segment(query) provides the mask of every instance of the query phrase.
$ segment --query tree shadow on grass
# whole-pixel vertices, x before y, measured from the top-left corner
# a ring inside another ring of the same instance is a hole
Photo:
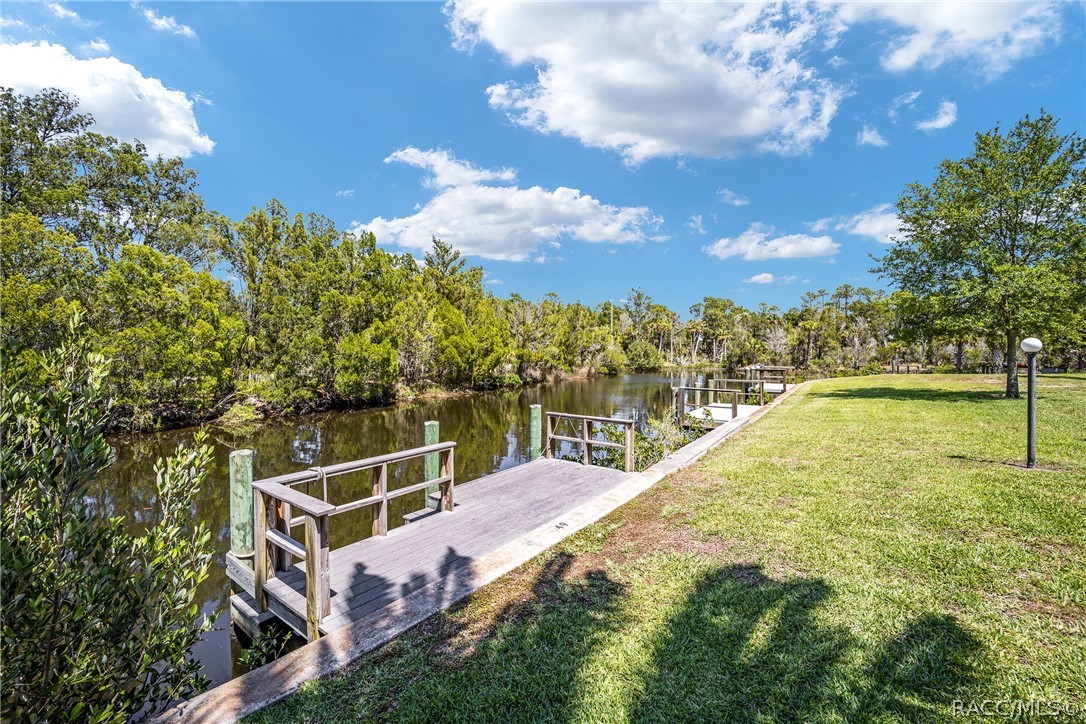
[[[777,581],[766,577],[757,566],[727,566],[705,576],[668,627],[668,635],[657,645],[653,669],[645,679],[644,694],[630,718],[634,720],[725,720],[730,721],[917,720],[932,719],[975,684],[980,644],[950,616],[925,614],[909,622],[898,636],[889,639],[857,668],[854,653],[859,644],[845,627],[820,624],[817,609],[832,597],[832,589],[818,578]]]
[[[864,400],[873,399],[887,399],[901,401],[965,403],[985,404],[1007,399],[1002,392],[953,390],[926,387],[920,388],[905,388],[882,386],[861,387],[830,390],[818,390],[808,393],[811,398],[830,398],[839,400],[850,399]]]
[[[955,698],[961,698],[976,684],[980,645],[951,616],[927,614],[916,617],[878,647],[864,646],[845,626],[824,624],[820,610],[833,596],[832,588],[820,579],[803,578],[780,581],[765,576],[759,566],[716,566],[703,575],[654,637],[637,632],[627,588],[600,571],[567,576],[574,558],[558,553],[542,567],[530,595],[506,607],[482,634],[466,635],[470,621],[446,622],[431,643],[424,670],[389,696],[357,711],[364,718],[407,720],[523,721],[622,720],[647,721],[916,720],[938,718]]]

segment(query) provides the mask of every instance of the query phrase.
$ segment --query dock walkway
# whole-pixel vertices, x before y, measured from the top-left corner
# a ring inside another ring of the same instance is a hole
[[[456,487],[456,503],[452,513],[432,511],[382,536],[373,536],[329,552],[330,612],[319,625],[322,636],[371,615],[415,591],[451,575],[489,553],[628,480],[634,474],[568,461],[544,458],[492,474]],[[264,586],[270,611],[301,635],[306,636],[306,573],[304,561],[268,580]],[[235,606],[249,607],[236,595]]]

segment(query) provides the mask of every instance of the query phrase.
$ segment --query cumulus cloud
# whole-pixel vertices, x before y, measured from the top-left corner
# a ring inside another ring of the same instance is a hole
[[[355,189],[340,189],[342,190],[337,190],[334,194],[336,197],[347,198],[353,197],[355,193]]]
[[[104,54],[109,53],[111,49],[107,41],[101,38],[97,38],[92,41],[80,45],[79,48],[86,54]]]
[[[893,237],[900,233],[898,218],[893,206],[887,202],[876,206],[852,216],[839,217],[835,218],[835,228],[854,235],[867,237],[885,244],[893,243]],[[814,223],[829,222],[824,219]]]
[[[949,101],[943,101],[940,105],[938,110],[934,116],[916,124],[917,130],[926,131],[938,130],[946,128],[953,124],[957,119],[957,108],[956,103]]]
[[[804,59],[808,51],[824,47],[826,21],[833,8],[814,5],[743,4],[493,3],[454,2],[447,7],[455,47],[467,50],[485,42],[512,64],[538,68],[535,80],[522,84],[507,80],[486,89],[492,107],[505,111],[514,122],[537,131],[573,137],[588,146],[618,150],[631,165],[651,158],[686,155],[716,158],[746,151],[765,151],[789,154],[805,152],[829,134],[829,124],[847,90],[821,77]]]
[[[879,133],[878,129],[865,123],[857,134],[856,145],[868,145],[878,147],[885,147],[889,146],[889,142]]]
[[[891,121],[897,122],[901,109],[904,107],[912,108],[922,92],[918,90],[905,93],[895,97],[889,106],[887,114]]]
[[[454,46],[466,52],[486,44],[511,65],[535,71],[531,80],[498,82],[485,89],[491,106],[526,128],[576,139],[586,146],[616,150],[631,166],[658,157],[726,157],[746,152],[803,153],[825,138],[848,87],[821,75],[812,58],[833,49],[853,25],[876,25],[887,42],[880,62],[891,71],[938,67],[959,59],[988,77],[1002,72],[1059,37],[1062,9],[1056,0],[1043,2],[727,3],[500,3],[453,0],[445,6]],[[838,54],[825,61],[828,70],[838,70],[845,61]]]
[[[8,86],[25,95],[38,94],[45,88],[54,87],[78,97],[81,110],[94,115],[97,131],[125,140],[141,140],[151,155],[190,157],[193,153],[210,153],[216,144],[206,135],[201,133],[193,112],[193,102],[183,91],[166,88],[159,79],[144,77],[136,68],[113,57],[78,59],[62,46],[46,42],[0,44],[0,85]]]
[[[702,235],[707,233],[704,227],[702,214],[693,214],[685,225],[688,229],[689,228],[697,233]]]
[[[717,190],[717,194],[721,202],[733,206],[744,206],[750,204],[750,199],[728,188],[722,188]]]
[[[840,246],[828,236],[811,236],[803,234],[794,234],[774,236],[775,229],[771,226],[760,223],[753,223],[741,234],[735,238],[724,237],[710,245],[703,247],[703,252],[721,259],[737,256],[750,261],[773,259],[802,258],[829,256],[836,254]]]
[[[399,162],[427,170],[431,173],[423,182],[424,186],[437,189],[474,184],[485,181],[513,182],[517,179],[515,170],[508,168],[495,170],[481,169],[469,163],[454,158],[447,150],[431,150],[423,151],[411,146],[397,151],[383,161],[387,163]]]
[[[846,24],[867,21],[887,21],[906,31],[890,35],[891,39],[881,58],[884,69],[901,72],[917,67],[934,69],[954,60],[964,60],[976,64],[982,73],[993,76],[1008,70],[1015,61],[1032,55],[1048,42],[1058,37],[1060,32],[1060,4],[1054,1],[981,3],[960,0],[953,2],[916,2],[844,3],[839,10],[839,19]]]
[[[742,280],[744,283],[761,284],[768,284],[774,282],[774,275],[771,273],[759,273]]]
[[[140,8],[137,3],[133,3],[134,8],[141,10],[143,16],[148,23],[154,30],[162,32],[169,32],[183,37],[196,38],[196,33],[190,26],[180,23],[172,16],[168,16],[160,15],[155,11],[149,8]]]
[[[354,229],[373,232],[380,241],[418,250],[429,249],[433,235],[453,245],[463,253],[498,260],[542,262],[552,258],[538,251],[541,245],[559,248],[558,238],[565,237],[593,243],[623,243],[643,241],[662,222],[645,207],[621,207],[603,203],[577,189],[562,187],[550,190],[535,186],[527,188],[483,182],[512,183],[517,177],[514,169],[485,169],[458,159],[445,150],[421,150],[409,147],[391,154],[385,161],[406,163],[428,171],[423,185],[436,190],[436,194],[412,216],[389,219],[378,217],[366,224],[357,224]]]
[[[81,21],[79,14],[60,4],[55,2],[46,2],[45,5],[57,18],[70,21],[77,22]]]

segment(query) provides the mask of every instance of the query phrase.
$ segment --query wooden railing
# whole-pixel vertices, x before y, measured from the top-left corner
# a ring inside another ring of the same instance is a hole
[[[547,426],[545,448],[545,457],[554,458],[556,452],[555,444],[562,441],[581,444],[583,448],[583,464],[591,465],[593,449],[597,447],[619,449],[624,449],[624,468],[626,472],[634,472],[634,420],[600,417],[554,412],[546,412]],[[624,427],[624,443],[617,443],[609,441],[594,439],[597,424],[606,424]],[[556,433],[557,427],[563,419],[581,422],[582,437],[563,436]]]
[[[371,531],[373,535],[388,535],[388,504],[391,499],[418,492],[432,486],[440,486],[440,511],[452,511],[454,504],[454,450],[456,443],[450,441],[389,454],[259,480],[252,483],[254,491],[254,594],[259,612],[267,609],[265,582],[291,567],[293,558],[305,560],[307,639],[312,641],[319,637],[319,626],[330,611],[329,567],[329,517],[368,506],[374,506]],[[437,478],[402,487],[392,491],[388,491],[388,465],[435,454],[441,459]],[[368,470],[374,471],[371,495],[339,505],[330,504],[327,499],[328,478]],[[323,500],[298,491],[294,485],[319,483],[323,492]],[[291,527],[305,523],[304,544],[291,536]],[[292,518],[293,510],[300,511],[303,515]]]
[[[729,395],[731,399],[731,418],[734,419],[738,414],[738,398],[740,394],[746,394],[740,391],[724,389],[713,387],[679,386],[675,391],[676,422],[681,425],[685,423],[687,402],[687,394],[693,392],[696,396],[693,406],[700,404],[700,393],[706,393],[707,404],[714,404],[714,400],[719,400],[721,395]]]
[[[754,390],[748,389],[756,386],[759,398],[759,405],[764,405],[766,400],[766,393],[765,386],[767,382],[773,383],[773,380],[757,379],[753,380],[741,379],[718,379],[711,380],[711,385],[717,385],[718,383],[731,384],[740,384],[745,386],[742,390],[735,390],[744,395],[754,394]]]

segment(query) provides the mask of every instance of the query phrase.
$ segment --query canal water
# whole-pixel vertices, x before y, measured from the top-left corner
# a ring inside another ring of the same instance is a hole
[[[528,461],[529,405],[541,403],[543,410],[632,419],[642,431],[650,419],[672,414],[672,385],[702,386],[715,377],[725,378],[724,372],[678,372],[566,380],[523,389],[457,396],[350,412],[323,413],[267,423],[244,435],[210,427],[210,441],[215,450],[211,469],[195,501],[193,515],[209,527],[216,552],[209,576],[197,593],[203,614],[215,618],[215,629],[194,650],[213,686],[245,673],[237,658],[242,648],[231,628],[229,612],[230,583],[225,574],[225,555],[229,548],[229,510],[228,455],[235,448],[255,449],[254,476],[260,478],[422,446],[425,420],[439,421],[441,441],[455,440],[455,479],[458,485]],[[172,453],[179,443],[190,444],[198,427],[158,433],[111,437],[116,461],[104,474],[96,501],[107,516],[123,516],[133,532],[145,527],[155,506],[154,460]],[[332,549],[358,539],[361,526],[347,514],[331,519]],[[421,461],[390,473],[390,487],[421,481]],[[421,492],[416,501],[405,495],[400,506],[389,513],[390,528],[402,523],[402,514],[424,507]],[[328,493],[333,504],[368,494],[358,487]]]

